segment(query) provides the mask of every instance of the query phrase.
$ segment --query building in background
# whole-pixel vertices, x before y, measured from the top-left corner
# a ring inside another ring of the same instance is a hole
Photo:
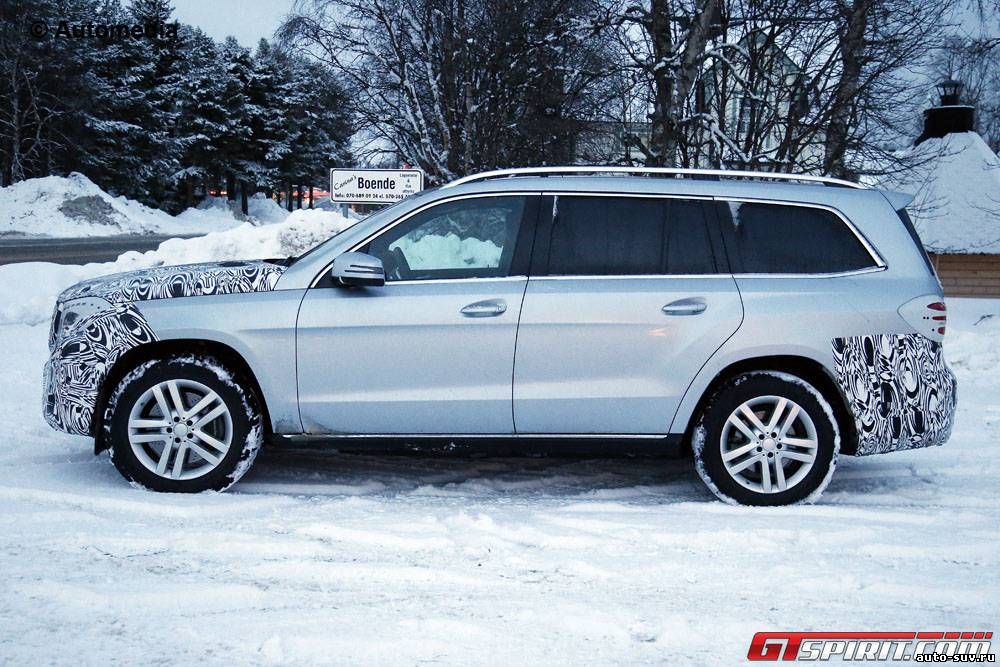
[[[925,112],[924,130],[905,158],[913,161],[913,168],[882,183],[882,187],[912,194],[916,197],[907,209],[941,279],[946,296],[1000,296],[1000,160],[974,128],[974,108],[960,103],[961,84],[948,80],[940,83],[941,103]]]

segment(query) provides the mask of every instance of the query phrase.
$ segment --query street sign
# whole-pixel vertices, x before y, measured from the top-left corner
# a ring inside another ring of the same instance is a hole
[[[416,169],[385,170],[371,169],[330,169],[330,198],[332,202],[343,203],[394,203],[423,189],[423,172]]]

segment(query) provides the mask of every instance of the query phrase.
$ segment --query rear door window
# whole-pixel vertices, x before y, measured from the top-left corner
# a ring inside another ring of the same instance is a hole
[[[717,271],[705,219],[704,201],[659,198],[603,196],[559,196],[556,201],[548,248],[548,275],[640,275],[713,274]]]
[[[838,215],[824,209],[794,205],[733,201],[722,202],[718,209],[722,219],[723,231],[734,272],[760,274],[813,274],[836,273],[858,270],[876,266],[876,262],[860,240]]]

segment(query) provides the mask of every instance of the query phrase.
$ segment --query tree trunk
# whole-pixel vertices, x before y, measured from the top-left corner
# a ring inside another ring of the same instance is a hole
[[[311,182],[309,185],[309,204],[308,209],[314,209],[314,187]]]
[[[303,193],[303,189],[300,183],[297,187],[297,207],[300,211],[302,207]]]
[[[231,172],[226,172],[226,183],[227,201],[235,201],[236,197],[236,182],[235,175]]]
[[[248,188],[246,181],[240,181],[240,194],[241,210],[244,215],[248,215],[248,196],[247,192]]]
[[[647,30],[651,40],[654,96],[653,107],[650,118],[651,124],[651,133],[648,152],[645,157],[646,166],[663,166],[669,158],[668,121],[672,105],[673,71],[668,67],[656,67],[660,63],[665,63],[672,54],[672,36],[670,30],[670,0],[652,0]]]
[[[670,25],[679,19],[674,14],[674,3],[669,0],[652,0],[649,14],[644,26],[652,48],[652,60],[647,69],[653,80],[653,109],[650,115],[651,135],[648,149],[643,150],[646,166],[676,166],[685,130],[681,125],[687,109],[687,99],[698,79],[713,20],[718,14],[717,7],[718,0],[699,0],[694,15],[690,17],[688,31],[682,48],[676,53]]]
[[[836,84],[825,141],[823,169],[824,174],[840,178],[851,178],[853,174],[847,165],[846,160],[858,90],[862,72],[867,24],[874,0],[855,0],[853,5],[839,3],[840,21],[838,44],[842,62],[842,69],[840,77]]]
[[[293,210],[292,199],[292,185],[290,181],[285,182],[287,186],[286,195],[286,209],[289,213]]]

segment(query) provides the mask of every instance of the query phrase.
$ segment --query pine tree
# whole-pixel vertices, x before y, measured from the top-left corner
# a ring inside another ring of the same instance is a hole
[[[178,112],[176,134],[181,150],[177,180],[180,200],[185,207],[193,206],[196,192],[200,187],[205,195],[224,168],[223,157],[216,139],[226,131],[227,117],[224,103],[225,79],[219,76],[219,52],[213,40],[197,29],[185,29],[185,50],[184,69],[177,94]]]
[[[250,52],[232,37],[228,37],[219,48],[221,70],[219,74],[222,84],[222,94],[221,101],[224,111],[224,121],[219,134],[214,137],[214,144],[219,158],[228,199],[234,201],[237,193],[237,182],[247,177],[243,167],[249,153],[247,148],[252,136],[252,132],[249,121],[251,114],[249,107],[248,87],[253,75],[253,65]]]

